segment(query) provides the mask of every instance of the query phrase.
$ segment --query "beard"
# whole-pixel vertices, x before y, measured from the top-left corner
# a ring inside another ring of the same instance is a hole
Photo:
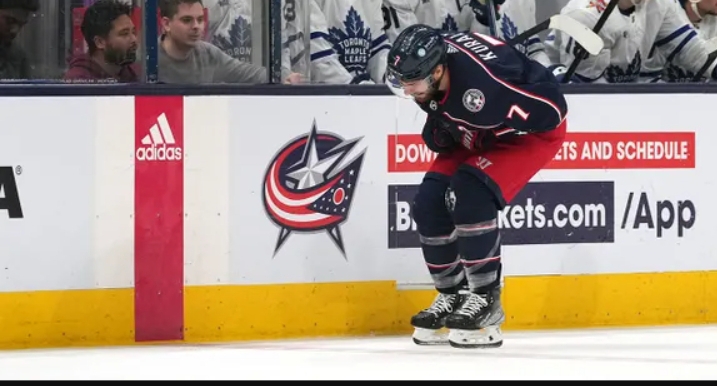
[[[414,96],[414,99],[419,102],[426,102],[432,100],[438,100],[442,98],[445,92],[439,90],[439,86],[444,75],[443,72],[440,77],[436,78],[429,77],[430,83],[427,88],[426,92],[419,96]]]
[[[131,48],[127,50],[116,49],[113,47],[108,47],[104,54],[104,58],[106,62],[115,65],[122,66],[134,63],[136,60],[136,48]]]

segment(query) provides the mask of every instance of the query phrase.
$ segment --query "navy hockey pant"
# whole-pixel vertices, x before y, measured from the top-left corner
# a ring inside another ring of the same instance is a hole
[[[513,136],[501,138],[490,148],[479,152],[458,151],[451,153],[439,154],[421,183],[413,204],[412,213],[418,227],[423,255],[437,290],[446,293],[454,293],[466,285],[474,292],[483,293],[499,286],[502,270],[500,233],[498,229],[498,212],[522,190],[532,177],[554,158],[563,143],[567,124],[564,120],[560,126],[549,132]]]

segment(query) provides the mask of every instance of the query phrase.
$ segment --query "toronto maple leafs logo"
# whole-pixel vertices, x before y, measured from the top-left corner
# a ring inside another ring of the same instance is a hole
[[[240,16],[235,19],[226,35],[222,32],[215,34],[212,38],[212,43],[230,56],[244,62],[251,62],[252,49],[251,28],[251,23],[245,17]]]
[[[667,81],[667,82],[684,83],[692,82],[696,74],[693,72],[680,67],[674,64],[670,63],[665,68],[663,72],[663,79]]]
[[[503,15],[501,19],[501,31],[503,36],[505,40],[509,40],[513,38],[518,35],[518,29],[514,22],[507,15]]]
[[[500,29],[504,40],[509,40],[517,36],[518,36],[518,28],[508,15],[503,15],[500,19]],[[527,50],[524,44],[516,44],[515,47],[516,48],[524,54]]]
[[[326,231],[341,253],[346,258],[342,236],[339,226],[347,220],[366,149],[357,146],[362,137],[350,140],[346,140],[335,134],[324,131],[318,131],[315,119],[310,132],[292,140],[283,146],[270,163],[265,175],[263,185],[263,202],[267,215],[280,229],[274,252],[276,254],[292,233],[311,233]]]
[[[447,15],[441,27],[442,30],[448,32],[457,32],[459,28],[458,29],[458,25],[456,21],[452,15]]]
[[[637,51],[632,61],[624,68],[618,65],[609,65],[605,72],[605,77],[609,83],[631,83],[636,81],[639,77],[642,63],[640,51]]]
[[[366,72],[370,55],[370,51],[372,40],[372,36],[371,29],[365,26],[358,12],[351,6],[344,21],[344,30],[336,27],[332,27],[328,29],[329,39],[338,56],[341,63],[349,72],[359,73]]]

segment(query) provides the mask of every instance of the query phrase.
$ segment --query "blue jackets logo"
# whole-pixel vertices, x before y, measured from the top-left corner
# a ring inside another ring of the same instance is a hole
[[[348,218],[366,149],[357,146],[361,138],[346,140],[335,134],[317,129],[315,120],[310,132],[292,140],[283,146],[270,162],[264,178],[262,195],[264,207],[268,216],[275,225],[279,227],[279,233],[274,252],[274,256],[292,233],[313,233],[325,230],[346,259],[340,227]]]
[[[598,243],[614,243],[614,182],[590,181],[588,182],[549,182],[529,183],[500,214],[499,219],[503,244],[508,245]],[[389,208],[388,224],[389,234],[388,246],[391,249],[420,247],[416,226],[410,214],[411,203],[418,189],[418,185],[390,185],[388,194]]]

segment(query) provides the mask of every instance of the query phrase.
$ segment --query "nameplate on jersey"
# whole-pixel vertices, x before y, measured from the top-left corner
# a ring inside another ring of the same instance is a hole
[[[497,46],[505,44],[503,42],[493,38],[479,34],[472,34],[458,33],[449,37],[449,40],[453,42],[462,48],[478,56],[478,58],[484,61],[489,61],[498,58],[492,50],[491,46]]]

